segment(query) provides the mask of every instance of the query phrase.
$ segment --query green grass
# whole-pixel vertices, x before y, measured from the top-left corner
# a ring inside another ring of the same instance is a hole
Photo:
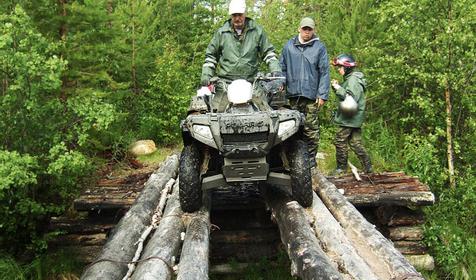
[[[83,265],[74,258],[74,254],[67,251],[60,251],[55,253],[47,254],[39,256],[30,262],[26,263],[20,263],[10,256],[6,255],[0,256],[0,280],[22,280],[26,279],[47,280],[53,279],[72,280],[78,279],[83,267]]]
[[[178,153],[181,151],[181,147],[182,146],[179,145],[175,146],[169,146],[157,147],[157,151],[149,155],[139,156],[138,155],[137,160],[142,163],[148,165],[152,165],[157,164],[163,161],[170,155],[174,153]]]

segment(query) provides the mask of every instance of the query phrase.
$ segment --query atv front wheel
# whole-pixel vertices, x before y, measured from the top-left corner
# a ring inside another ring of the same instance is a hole
[[[186,212],[193,212],[198,210],[202,205],[202,194],[200,178],[200,153],[196,143],[185,144],[181,154],[179,166],[179,199],[182,210]]]
[[[309,163],[309,159],[307,145],[303,140],[297,140],[290,143],[288,150],[288,158],[290,169],[291,182],[292,190],[292,198],[296,200],[302,207],[308,207],[312,205],[313,196],[311,172]]]

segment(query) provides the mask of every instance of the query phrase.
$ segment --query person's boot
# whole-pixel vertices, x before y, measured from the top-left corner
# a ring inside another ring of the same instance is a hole
[[[370,159],[367,155],[363,156],[361,159],[362,166],[363,164],[364,173],[368,174],[373,173],[373,170],[372,165]]]
[[[366,162],[364,165],[364,172],[367,174],[373,173],[373,171],[372,164],[370,162]]]
[[[331,172],[331,176],[339,176],[345,174],[347,170],[347,166],[341,166],[339,164],[333,172]]]

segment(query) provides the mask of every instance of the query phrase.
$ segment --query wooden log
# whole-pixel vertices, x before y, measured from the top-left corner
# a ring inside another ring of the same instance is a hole
[[[159,202],[160,192],[169,179],[176,176],[178,169],[178,157],[175,155],[168,157],[157,173],[152,174],[146,183],[144,189],[131,208],[124,216],[112,232],[98,259],[84,271],[81,279],[119,279],[123,277],[128,269],[127,264],[133,257],[136,250],[134,244],[141,235],[143,230],[147,227],[150,222],[153,213]]]
[[[421,209],[412,210],[406,207],[396,206],[382,206],[377,208],[376,214],[380,223],[384,225],[393,226],[406,226],[419,225],[424,223],[424,215]]]
[[[422,255],[427,254],[428,250],[427,246],[422,242],[420,241],[393,241],[395,248],[403,254],[412,255]]]
[[[314,220],[313,227],[315,229],[317,237],[326,249],[327,256],[333,256],[333,261],[338,265],[340,273],[348,274],[353,279],[364,279],[369,280],[388,279],[390,275],[384,274],[376,275],[369,266],[356,251],[352,244],[346,236],[340,225],[317,195],[313,192],[313,204],[311,210],[312,215]]]
[[[85,211],[108,210],[121,210],[125,209],[125,210],[129,209],[134,202],[136,198],[126,198],[128,199],[120,198],[107,198],[103,196],[84,196],[74,201],[74,206],[75,210],[80,211]]]
[[[404,255],[413,266],[420,270],[430,271],[434,270],[435,266],[434,258],[430,255],[426,254],[422,255]]]
[[[421,226],[408,226],[404,227],[392,227],[388,228],[389,232],[389,238],[394,241],[404,240],[411,241],[416,241],[423,240],[424,235],[423,234],[423,230]]]
[[[179,203],[178,184],[177,180],[172,193],[167,202],[163,216],[158,227],[148,242],[142,255],[141,260],[131,278],[132,280],[137,279],[151,280],[152,279],[171,279],[173,275],[173,267],[181,245],[181,233],[185,228],[181,218],[183,214]]]
[[[296,201],[292,201],[282,193],[275,190],[270,186],[266,186],[263,190],[267,204],[269,205],[278,224],[280,231],[282,242],[285,246],[291,261],[291,275],[298,276],[303,279],[343,279],[321,248],[313,230],[303,209]]]
[[[60,245],[64,246],[69,245],[94,246],[100,246],[105,244],[106,242],[107,237],[105,233],[96,233],[94,234],[89,234],[85,235],[79,234],[75,234],[61,235],[51,242],[52,245]]]
[[[322,174],[316,173],[313,178],[313,187],[327,207],[343,227],[347,235],[358,248],[359,254],[367,251],[369,255],[363,257],[369,262],[369,264],[375,272],[374,268],[388,268],[391,278],[401,279],[425,279],[416,270],[393,245],[390,241],[385,238],[381,233],[376,230],[374,225],[370,224],[342,194],[340,194],[335,185],[328,181]]]
[[[48,227],[49,231],[63,231],[70,234],[85,234],[102,233],[106,233],[114,227],[115,223],[113,222],[114,218],[105,218],[101,219],[97,218],[80,218],[76,219],[65,217],[51,217],[50,223]]]
[[[208,280],[209,260],[209,248],[210,240],[209,242],[210,226],[209,203],[208,196],[205,200],[204,206],[197,212],[190,214],[190,221],[188,225],[178,267],[177,280]]]
[[[352,194],[344,194],[351,203],[356,206],[364,206],[387,205],[412,206],[420,206],[433,205],[435,200],[434,196],[432,192],[424,192],[420,191],[418,192],[414,191],[410,192],[402,191],[395,191],[386,193]]]

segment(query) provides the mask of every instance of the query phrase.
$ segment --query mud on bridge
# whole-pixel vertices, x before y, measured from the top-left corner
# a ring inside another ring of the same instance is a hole
[[[129,205],[120,206],[128,210],[116,225],[110,224],[108,229],[112,228],[99,253],[84,270],[82,279],[208,279],[210,265],[233,258],[245,260],[253,255],[276,256],[279,242],[287,253],[291,263],[291,274],[304,279],[424,279],[402,253],[405,249],[396,245],[405,235],[416,242],[422,231],[410,225],[422,222],[420,214],[411,213],[400,217],[404,205],[416,206],[433,204],[434,196],[415,178],[406,176],[402,173],[375,174],[359,183],[351,177],[327,178],[320,174],[313,176],[313,205],[307,209],[302,208],[296,201],[292,201],[286,191],[272,186],[264,186],[259,189],[246,187],[233,189],[219,189],[204,195],[204,206],[194,214],[184,213],[180,208],[178,197],[178,156],[172,155],[165,160],[157,171],[153,172],[143,186],[137,198],[128,191]],[[369,205],[380,205],[374,215],[376,219],[385,220],[389,226],[386,235],[392,237],[393,242],[388,239],[360,213]],[[84,199],[76,202],[80,207],[94,209],[100,207],[98,200],[88,206]],[[359,212],[355,206],[364,207]]]

